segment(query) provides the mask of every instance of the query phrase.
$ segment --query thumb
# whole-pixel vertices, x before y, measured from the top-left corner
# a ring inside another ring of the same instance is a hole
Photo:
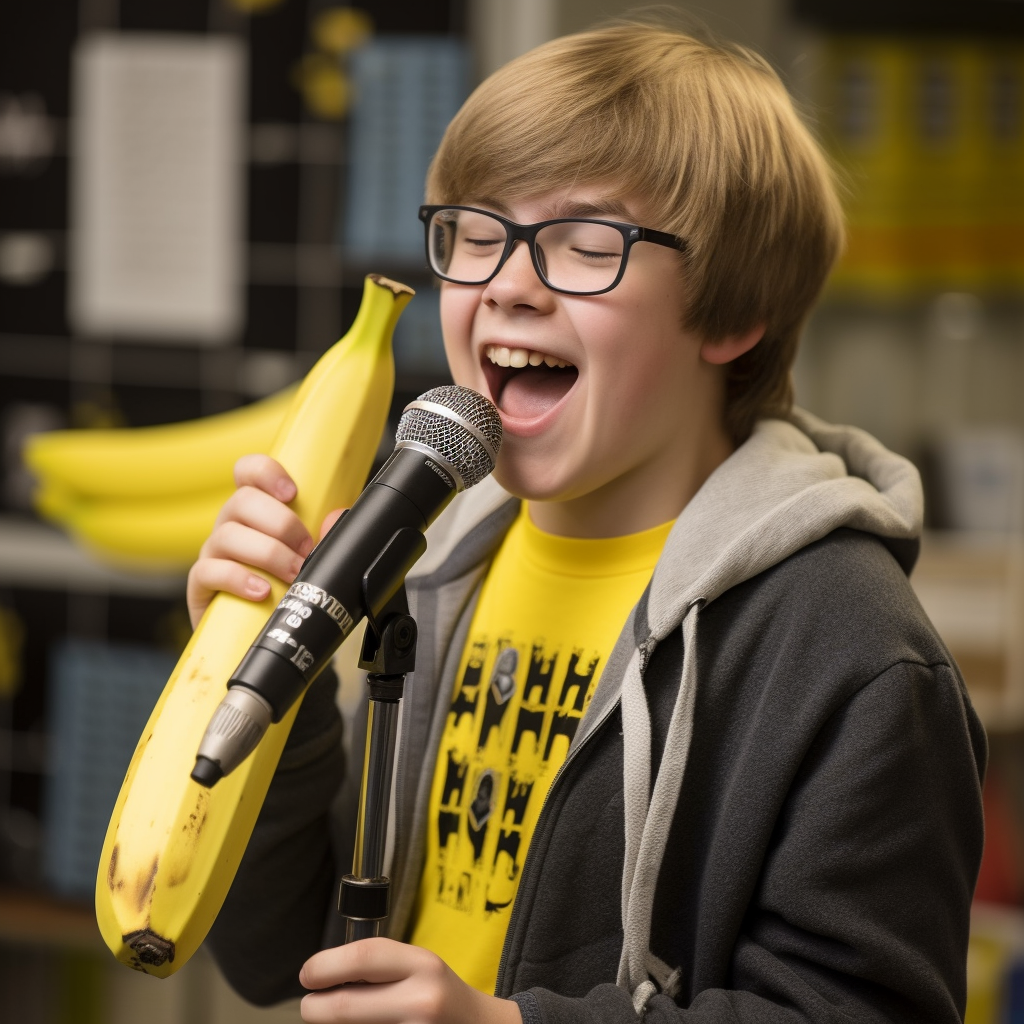
[[[349,510],[346,508],[334,510],[326,515],[321,526],[319,538],[321,541],[329,531],[343,514]]]

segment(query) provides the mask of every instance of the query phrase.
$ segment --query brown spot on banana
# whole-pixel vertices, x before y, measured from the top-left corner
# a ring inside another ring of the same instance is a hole
[[[184,804],[182,811],[171,830],[170,835],[172,839],[164,855],[164,875],[167,886],[172,888],[183,884],[189,875],[208,814],[211,791],[195,784],[193,790],[196,800]]]
[[[367,276],[376,284],[389,289],[396,296],[407,294],[414,295],[415,293],[414,289],[402,283],[394,281],[380,274],[372,273]]]
[[[113,892],[123,888],[124,883],[123,879],[117,879],[116,875],[119,852],[119,844],[115,844],[112,850],[110,860],[108,865],[107,880],[108,888]]]
[[[159,865],[159,855],[153,857],[148,873],[137,876],[136,886],[132,894],[134,907],[140,915],[144,913],[151,903],[156,881],[156,877]]]

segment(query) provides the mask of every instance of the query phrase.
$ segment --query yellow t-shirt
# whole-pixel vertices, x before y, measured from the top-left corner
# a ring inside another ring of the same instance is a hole
[[[532,524],[524,505],[486,576],[466,643],[439,752],[430,796],[426,860],[419,888],[412,942],[436,952],[463,980],[485,992],[493,992],[503,943],[525,856],[550,783],[564,759],[609,654],[630,612],[649,580],[672,523],[632,535],[603,539],[565,538],[544,533]]]

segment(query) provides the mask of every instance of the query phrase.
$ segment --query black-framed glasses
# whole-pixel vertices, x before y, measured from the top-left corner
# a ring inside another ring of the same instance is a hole
[[[645,241],[682,251],[686,250],[686,242],[665,232],[607,220],[580,218],[560,218],[527,225],[518,224],[491,212],[468,206],[446,206],[426,205],[419,208],[419,217],[425,224],[427,256],[431,270],[442,280],[467,285],[486,284],[498,274],[518,240],[526,241],[536,273],[547,287],[557,292],[576,295],[597,295],[611,290],[622,280],[631,247],[637,242]]]

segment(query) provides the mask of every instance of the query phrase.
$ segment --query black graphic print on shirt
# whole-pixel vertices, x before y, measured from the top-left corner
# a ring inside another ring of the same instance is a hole
[[[507,911],[514,898],[518,878],[540,808],[553,775],[564,759],[587,705],[600,660],[579,650],[548,649],[542,640],[520,647],[509,637],[477,637],[471,641],[471,650],[449,711],[440,754],[448,764],[434,827],[437,831],[436,902],[473,916]]]

